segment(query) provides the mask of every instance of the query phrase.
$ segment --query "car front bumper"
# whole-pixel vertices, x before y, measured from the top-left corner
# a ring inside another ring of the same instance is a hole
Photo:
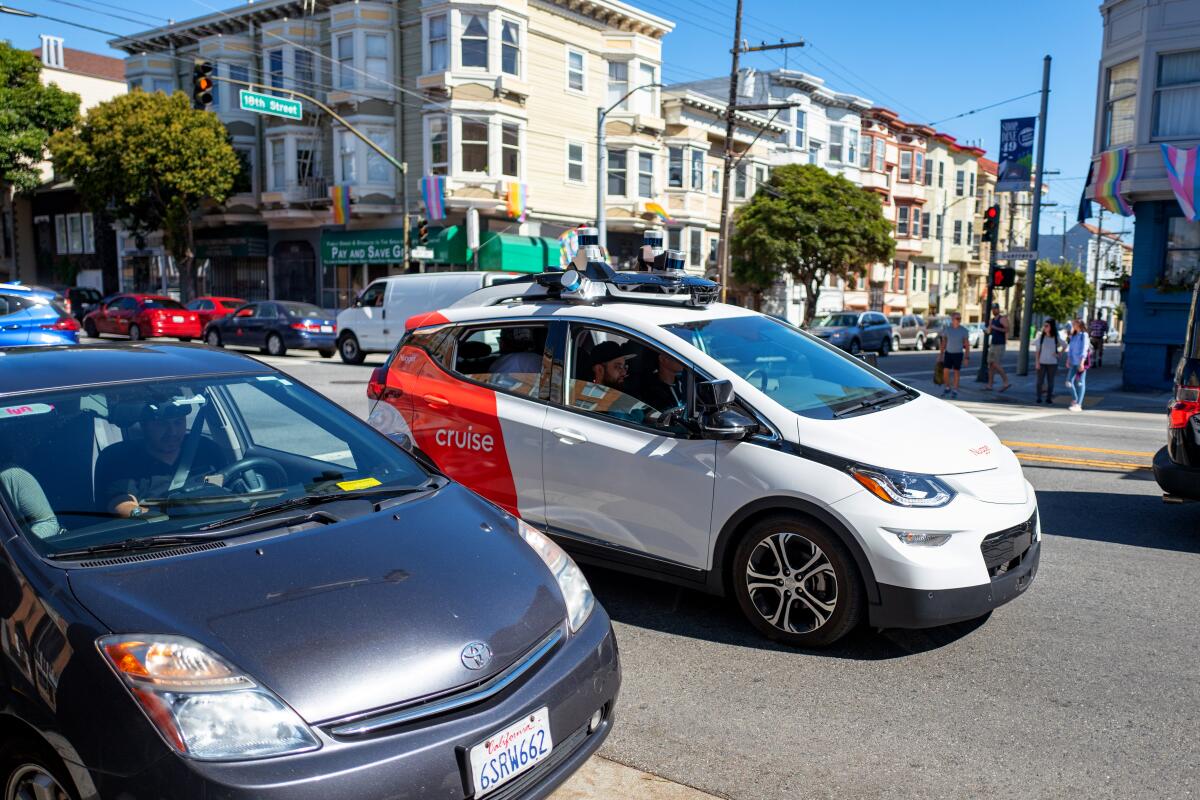
[[[471,747],[537,709],[548,707],[553,748],[545,762],[486,795],[497,800],[540,800],[550,795],[598,749],[611,730],[621,678],[617,648],[610,620],[598,605],[587,623],[561,645],[545,664],[512,691],[476,707],[378,734],[354,738],[334,737],[319,725],[311,726],[323,745],[314,752],[243,762],[198,762],[168,754],[137,775],[117,776],[97,771],[89,772],[100,798],[171,798],[175,800],[284,800],[295,800],[436,798],[440,800],[462,800],[473,795],[467,757]],[[589,719],[602,708],[605,718],[595,730],[589,730]]]

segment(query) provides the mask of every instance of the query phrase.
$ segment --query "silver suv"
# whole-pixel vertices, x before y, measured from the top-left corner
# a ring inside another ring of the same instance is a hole
[[[921,350],[925,348],[925,320],[918,314],[893,314],[888,318],[892,328],[892,340],[893,350],[910,349]]]

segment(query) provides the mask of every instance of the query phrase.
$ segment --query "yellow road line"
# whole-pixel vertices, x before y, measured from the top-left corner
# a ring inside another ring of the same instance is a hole
[[[1151,465],[1086,459],[1079,459],[1028,453],[1016,453],[1018,459],[1025,461],[1056,463],[1123,470],[1149,470]]]
[[[1108,454],[1152,458],[1155,453],[1149,452],[1132,451],[1076,446],[1014,441],[1005,441],[1001,443],[1011,448],[1025,448]]]

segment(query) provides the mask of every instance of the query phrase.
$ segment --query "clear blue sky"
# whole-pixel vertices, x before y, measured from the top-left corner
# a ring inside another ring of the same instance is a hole
[[[1060,205],[1043,210],[1042,232],[1061,231],[1063,210],[1072,225],[1091,151],[1097,72],[1102,30],[1097,0],[1012,0],[1006,3],[948,2],[897,3],[886,0],[854,2],[819,0],[745,0],[744,37],[752,42],[805,39],[810,46],[787,52],[787,65],[821,76],[832,89],[856,93],[898,112],[906,121],[933,122],[1040,89],[1042,56],[1053,56],[1047,144],[1047,169],[1062,172],[1051,178],[1048,200]],[[664,78],[671,83],[728,73],[735,1],[731,0],[630,0],[634,4],[677,23],[664,45]],[[103,0],[3,0],[8,5],[123,34],[162,24],[167,16],[182,20],[237,6],[236,0]],[[1,15],[0,35],[18,45],[36,47],[39,32],[62,34],[67,46],[120,56],[107,48],[106,35],[42,20]],[[962,141],[977,141],[993,156],[1001,117],[1037,115],[1037,95],[937,125]],[[768,70],[783,66],[785,54],[777,52],[744,56],[745,64]]]

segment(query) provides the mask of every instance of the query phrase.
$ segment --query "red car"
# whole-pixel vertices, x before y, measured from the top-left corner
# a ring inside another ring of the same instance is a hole
[[[166,296],[135,294],[123,294],[112,297],[103,306],[85,316],[83,326],[87,335],[94,338],[102,334],[111,334],[127,336],[133,341],[151,337],[172,337],[187,341],[201,336],[202,328],[198,311],[186,309],[180,302]]]
[[[202,296],[191,301],[186,305],[187,309],[196,311],[199,315],[202,330],[206,328],[210,322],[228,315],[238,308],[247,304],[246,300],[237,298],[212,296]]]

